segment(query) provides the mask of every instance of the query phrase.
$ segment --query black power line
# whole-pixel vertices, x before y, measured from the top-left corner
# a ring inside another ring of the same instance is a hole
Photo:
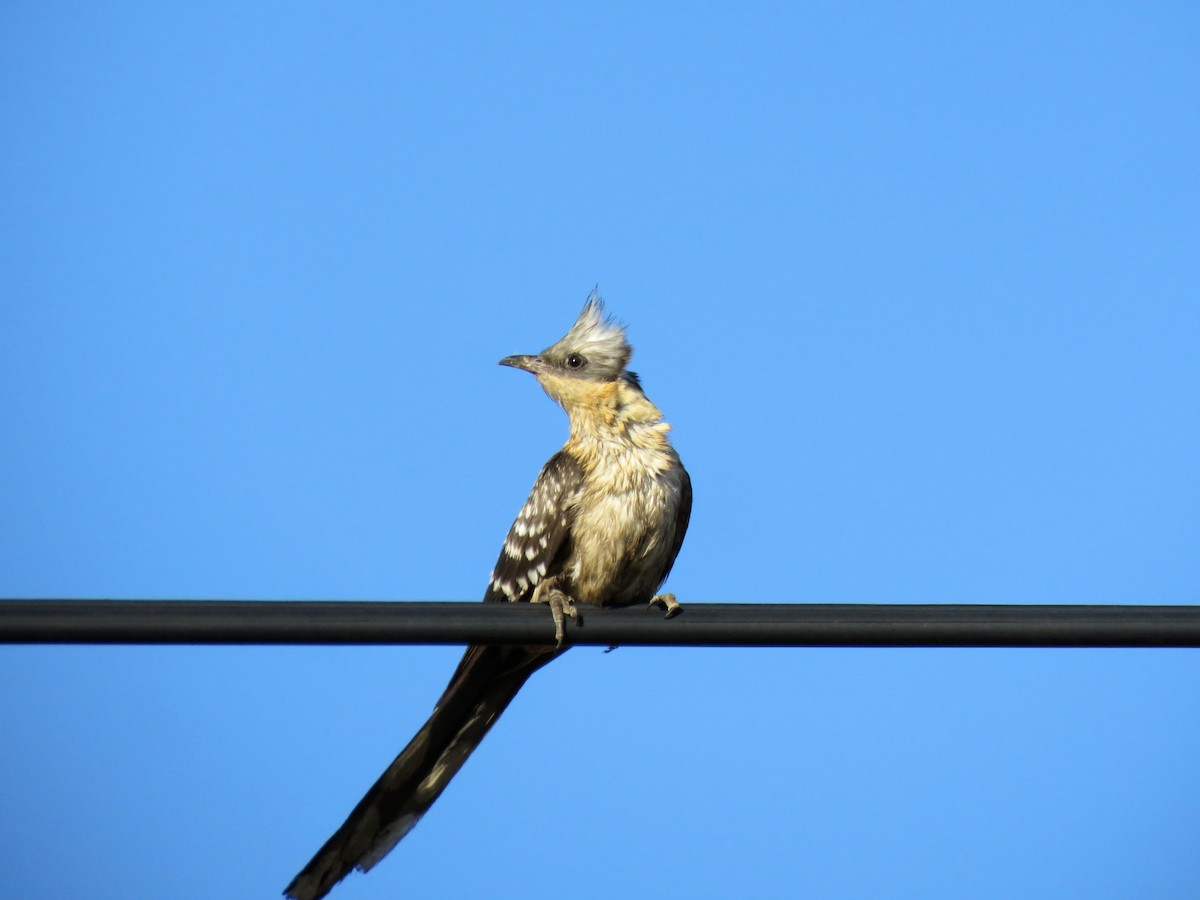
[[[568,623],[567,641],[581,645],[713,646],[1072,647],[1200,647],[1200,606],[1132,605],[686,604],[681,614],[666,621],[660,609],[581,609],[581,624]],[[554,636],[549,610],[541,606],[455,602],[95,600],[0,600],[0,643],[103,644],[295,644],[299,645],[434,644],[551,644]]]

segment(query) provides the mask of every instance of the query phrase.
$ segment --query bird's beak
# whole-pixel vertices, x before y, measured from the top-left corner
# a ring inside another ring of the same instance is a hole
[[[546,363],[541,357],[529,355],[514,355],[503,358],[499,362],[500,365],[513,367],[527,371],[536,375],[545,369]]]

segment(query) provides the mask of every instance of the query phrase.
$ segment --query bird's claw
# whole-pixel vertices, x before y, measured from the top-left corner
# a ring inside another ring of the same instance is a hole
[[[671,618],[678,614],[682,609],[682,605],[677,601],[673,593],[665,593],[654,596],[649,602],[649,607],[660,606],[665,610],[665,614],[664,618]]]
[[[565,621],[567,617],[579,622],[579,613],[575,605],[567,595],[559,590],[555,590],[550,595],[548,600],[555,628],[556,646],[562,648],[565,637]]]
[[[557,648],[561,649],[565,639],[565,621],[567,616],[579,622],[580,616],[574,603],[568,595],[558,587],[558,577],[551,577],[539,583],[531,598],[531,603],[546,603],[550,608],[555,628],[555,636]]]

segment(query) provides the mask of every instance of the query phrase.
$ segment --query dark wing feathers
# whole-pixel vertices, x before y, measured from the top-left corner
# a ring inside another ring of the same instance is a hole
[[[537,583],[559,571],[567,554],[571,524],[570,499],[583,480],[583,470],[574,458],[564,451],[559,451],[545,464],[520,512],[510,529],[490,578],[484,602],[508,601],[521,602],[529,600]]]
[[[669,574],[682,545],[689,524],[692,507],[692,489],[690,477],[685,469],[680,466],[682,478],[680,502],[677,510],[673,541],[673,545],[660,581],[665,581]]]
[[[368,870],[388,852],[426,812],[530,675],[565,650],[545,647],[470,646],[428,720],[350,814],[348,818],[286,889],[287,896],[299,900],[317,900],[354,867]],[[584,477],[580,465],[562,450],[545,464],[505,541],[484,598],[485,602],[529,601],[537,583],[560,572],[571,549],[572,501]],[[662,576],[665,580],[686,533],[692,501],[690,480],[685,471],[671,552]]]
[[[304,900],[320,898],[354,867],[369,870],[411,829],[432,804],[531,674],[564,651],[547,647],[470,646],[428,720],[331,837],[284,892],[288,897]],[[509,533],[486,592],[485,601],[529,601],[536,583],[560,570],[569,549],[570,514],[568,502],[582,480],[582,469],[570,456],[561,451],[546,463]]]

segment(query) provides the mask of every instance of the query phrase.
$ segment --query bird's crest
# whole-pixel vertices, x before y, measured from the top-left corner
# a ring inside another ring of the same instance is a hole
[[[632,355],[632,348],[627,341],[624,326],[611,316],[606,315],[603,301],[595,288],[584,305],[576,321],[567,334],[543,352],[542,356],[549,359],[562,360],[576,353],[588,362],[587,373],[588,377],[617,378],[622,374]]]

